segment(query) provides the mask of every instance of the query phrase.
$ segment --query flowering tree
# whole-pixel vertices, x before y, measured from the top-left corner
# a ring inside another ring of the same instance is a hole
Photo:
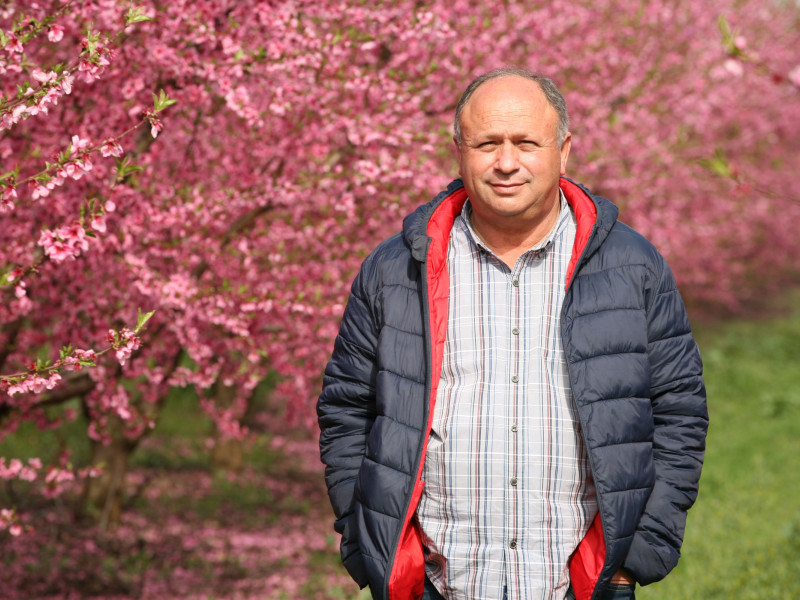
[[[104,475],[91,479],[86,498],[102,498],[102,519],[114,520],[129,453],[152,428],[171,388],[184,385],[206,391],[200,402],[224,436],[244,436],[241,420],[255,387],[273,370],[282,375],[275,395],[284,401],[289,418],[313,424],[311,405],[354,270],[379,239],[397,230],[404,214],[453,177],[449,128],[457,96],[471,76],[512,63],[551,75],[562,88],[571,110],[574,140],[570,175],[622,205],[622,217],[650,237],[669,258],[690,303],[733,308],[791,272],[799,243],[791,228],[800,208],[792,182],[798,155],[800,60],[796,47],[797,11],[763,0],[679,3],[660,0],[553,1],[534,8],[522,0],[509,0],[499,5],[467,0],[417,2],[172,0],[156,1],[87,0],[83,2],[6,3],[0,11],[0,119],[0,374],[0,436],[27,419],[49,428],[75,416],[63,403],[79,397],[98,464],[106,464]],[[38,479],[54,494],[72,477],[94,473],[8,458],[0,460],[0,478]],[[5,511],[0,522],[19,531],[14,512]]]

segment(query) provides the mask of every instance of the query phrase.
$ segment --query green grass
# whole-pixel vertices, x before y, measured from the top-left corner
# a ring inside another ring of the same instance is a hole
[[[767,321],[733,323],[700,330],[697,337],[704,360],[710,418],[706,457],[698,501],[689,514],[681,561],[675,571],[663,582],[641,589],[636,596],[642,600],[681,599],[685,598],[753,600],[800,597],[800,405],[800,313],[794,316]]]

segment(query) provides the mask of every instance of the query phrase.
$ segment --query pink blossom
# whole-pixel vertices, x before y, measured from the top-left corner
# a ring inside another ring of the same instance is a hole
[[[106,218],[104,214],[98,214],[90,221],[89,226],[95,231],[101,233],[105,233],[107,230]]]
[[[102,156],[106,157],[111,156],[117,157],[121,156],[123,152],[123,148],[116,140],[112,138],[107,138],[103,143],[100,150]]]
[[[8,52],[22,53],[24,49],[17,36],[13,33],[8,32],[8,41],[5,47]]]
[[[73,135],[71,139],[71,147],[73,152],[77,153],[78,151],[86,149],[90,143],[88,139],[81,138],[79,135]]]
[[[154,117],[150,117],[151,127],[151,134],[153,138],[157,138],[158,134],[163,130],[163,123],[158,119]]]
[[[29,467],[24,467],[21,471],[19,475],[19,479],[21,480],[30,482],[36,480],[37,474],[35,470]]]
[[[45,185],[44,185],[39,182],[32,183],[32,187],[33,185],[32,199],[36,200],[47,197],[50,193],[50,189]]]
[[[49,30],[48,37],[49,41],[55,43],[60,42],[64,35],[64,28],[58,25],[52,25]]]
[[[37,82],[43,83],[53,81],[58,77],[57,72],[53,71],[46,73],[42,70],[38,68],[32,69],[31,75]]]
[[[40,394],[47,386],[47,380],[46,380],[38,375],[33,375],[28,378],[30,391],[36,394]]]
[[[78,477],[82,479],[93,478],[98,477],[103,474],[103,469],[97,465],[93,467],[88,467],[81,469],[78,473]]]
[[[85,82],[90,84],[98,79],[102,70],[101,66],[95,64],[85,59],[80,62],[78,71],[79,70],[83,76]]]
[[[74,76],[68,73],[63,76],[60,85],[63,93],[69,95],[72,90],[72,85],[74,81]]]
[[[47,474],[45,478],[45,483],[61,483],[69,481],[73,481],[75,478],[74,474],[72,471],[55,467],[51,467]]]
[[[61,375],[57,372],[51,374],[49,378],[47,379],[46,386],[48,390],[52,390],[62,379]]]
[[[725,69],[731,74],[736,77],[742,77],[744,73],[743,67],[740,61],[733,59],[727,59],[724,63]]]
[[[121,365],[124,365],[134,351],[138,349],[141,345],[141,341],[129,328],[123,328],[118,334],[113,330],[108,331],[107,339],[112,342],[116,350],[115,354]]]
[[[789,72],[788,77],[794,86],[800,88],[800,65],[797,65]]]
[[[23,463],[17,458],[12,459],[6,467],[5,462],[6,458],[0,457],[0,478],[5,479],[12,479],[17,477],[23,468]]]
[[[73,225],[59,228],[55,231],[49,230],[42,230],[38,243],[42,246],[47,256],[53,261],[57,263],[74,259],[89,248],[89,244],[82,226],[78,223],[74,223]]]
[[[64,164],[63,169],[64,173],[69,177],[75,180],[79,180],[84,174],[84,170],[79,162],[71,162]]]

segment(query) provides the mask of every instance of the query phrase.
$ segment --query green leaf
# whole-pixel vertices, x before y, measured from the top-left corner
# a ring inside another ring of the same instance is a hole
[[[19,165],[14,170],[4,173],[0,175],[0,181],[4,181],[10,178],[10,182],[13,186],[17,179],[19,171]]]
[[[152,21],[153,19],[147,15],[143,14],[143,8],[139,7],[131,7],[126,15],[126,26],[129,25],[140,22]]]
[[[90,56],[96,54],[97,50],[97,46],[99,42],[100,38],[99,34],[94,32],[93,32],[90,27],[87,31],[86,39],[87,37],[87,51]]]
[[[138,314],[137,321],[136,332],[139,332],[150,319],[154,315],[155,311],[151,311],[147,313],[142,314],[141,308],[138,308]]]
[[[156,94],[153,94],[154,107],[154,113],[157,113],[166,108],[178,102],[177,100],[170,98],[162,88],[157,97]]]
[[[117,177],[118,181],[124,180],[130,174],[144,170],[141,166],[134,164],[132,160],[126,155],[121,159],[116,161],[117,171]]]
[[[733,33],[728,22],[722,14],[718,18],[718,27],[722,35],[723,46],[727,54],[733,57],[742,57],[745,55],[740,48],[736,44],[734,31]]]
[[[709,158],[699,159],[698,163],[715,174],[727,178],[733,178],[733,171],[728,160],[724,155],[721,149],[717,148],[713,157]]]

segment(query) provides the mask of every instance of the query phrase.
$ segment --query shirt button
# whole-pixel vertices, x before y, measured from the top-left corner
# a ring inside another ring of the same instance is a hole
[[[516,486],[518,482],[517,478],[515,477],[514,477],[510,479],[510,483],[512,486]]]
[[[519,335],[520,331],[520,329],[515,327],[515,328],[512,329],[512,334],[515,335]]]
[[[513,279],[512,281],[512,285],[515,287],[519,287],[519,280],[517,279]]]
[[[516,548],[517,544],[517,540],[513,539],[509,542],[509,547],[513,549]]]
[[[513,432],[517,432],[518,430],[518,426],[515,424],[514,423],[511,427],[511,431]]]
[[[519,381],[519,377],[516,375],[515,375],[511,377],[511,381],[515,383],[517,383]]]

